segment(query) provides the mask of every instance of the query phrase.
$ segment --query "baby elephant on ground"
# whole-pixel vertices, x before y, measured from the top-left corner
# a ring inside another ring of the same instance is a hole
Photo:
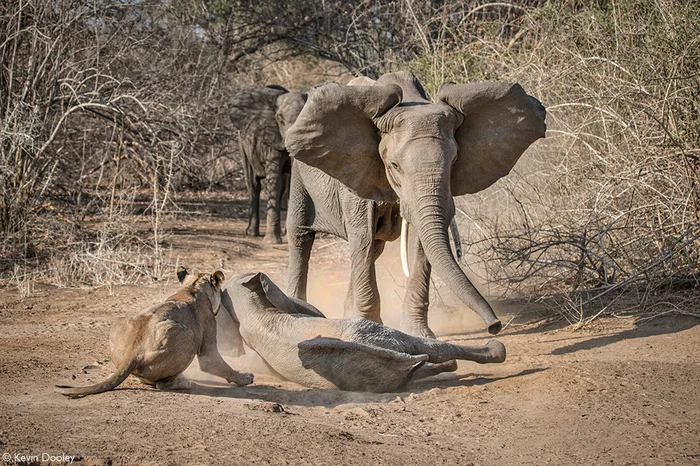
[[[448,370],[455,370],[454,359],[469,360],[479,363],[499,363],[505,361],[506,353],[503,343],[491,339],[485,346],[460,346],[437,340],[412,336],[363,318],[326,319],[322,313],[306,302],[286,296],[265,274],[257,273],[236,276],[227,283],[222,294],[222,306],[239,325],[240,335],[245,343],[259,354],[272,369],[287,379],[308,387],[315,388],[381,392],[398,391],[409,381]]]
[[[83,396],[113,390],[131,374],[148,384],[160,389],[188,389],[192,384],[180,374],[190,365],[196,354],[201,371],[221,377],[240,386],[252,383],[254,375],[235,371],[224,361],[217,349],[215,316],[221,305],[221,286],[225,278],[222,272],[218,271],[213,274],[189,274],[186,269],[179,267],[177,275],[182,287],[164,302],[153,306],[133,317],[118,319],[110,334],[110,352],[116,371],[105,381],[91,386],[79,387],[56,386],[54,391],[69,396]]]

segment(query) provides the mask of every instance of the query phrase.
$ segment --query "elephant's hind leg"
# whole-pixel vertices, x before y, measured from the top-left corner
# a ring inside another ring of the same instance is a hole
[[[504,345],[498,340],[491,340],[482,346],[468,346],[456,345],[438,340],[424,338],[420,338],[421,342],[416,345],[416,350],[421,354],[428,354],[430,362],[440,363],[455,359],[473,361],[481,364],[505,362],[506,357],[506,350]]]
[[[252,171],[252,167],[246,167],[246,181],[249,197],[248,224],[246,231],[246,236],[259,236],[259,203],[261,187],[261,180]],[[252,173],[248,173],[249,170]]]
[[[266,233],[264,239],[267,242],[275,244],[281,244],[280,210],[281,194],[283,187],[282,171],[283,165],[283,154],[279,151],[272,151],[272,155],[265,165],[266,174],[265,181],[265,198],[267,199],[266,218]]]
[[[457,345],[436,339],[412,336],[388,327],[357,319],[351,321],[349,330],[346,334],[351,340],[413,355],[426,354],[430,363],[443,363],[452,360],[468,360],[483,364],[488,363],[500,363],[506,360],[506,347],[498,340],[491,340],[482,346],[471,346]]]
[[[415,380],[428,377],[439,374],[445,372],[453,372],[457,370],[457,362],[454,360],[441,363],[426,363],[415,371],[412,375],[411,379]]]
[[[239,133],[239,151],[245,179],[249,202],[248,215],[248,224],[246,231],[246,236],[259,236],[259,199],[261,187],[260,177],[256,174],[254,165],[251,159],[254,155],[254,143],[251,139],[246,137]]]

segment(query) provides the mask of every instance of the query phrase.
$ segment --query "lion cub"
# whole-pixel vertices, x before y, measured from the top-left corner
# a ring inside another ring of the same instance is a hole
[[[183,266],[176,272],[182,287],[164,302],[153,306],[133,317],[119,319],[113,327],[110,336],[110,354],[116,370],[106,381],[90,386],[80,387],[55,386],[55,391],[68,396],[83,396],[112,390],[132,374],[146,383],[161,389],[187,389],[192,385],[182,374],[197,355],[200,370],[223,378],[240,386],[252,384],[253,374],[236,372],[224,361],[217,349],[215,316],[221,304],[221,288],[225,278],[220,270],[212,274],[190,274]]]

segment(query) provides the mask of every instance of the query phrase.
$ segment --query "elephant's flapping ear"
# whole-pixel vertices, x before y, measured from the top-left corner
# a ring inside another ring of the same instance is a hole
[[[290,155],[302,162],[319,169],[341,182],[351,190],[363,198],[389,202],[397,200],[397,196],[391,187],[386,177],[385,168],[378,151],[380,138],[373,120],[401,102],[402,94],[401,88],[395,85],[351,86],[343,86],[336,84],[327,84],[311,90],[307,102],[296,121],[288,131],[286,137],[286,145]]]
[[[463,123],[456,129],[455,136],[458,147],[458,158],[452,170],[451,177],[452,194],[456,196],[480,191],[490,186],[509,172],[523,153],[534,141],[545,136],[545,109],[538,100],[526,94],[519,84],[492,82],[483,82],[468,84],[443,83],[438,92],[439,100],[453,107],[464,115]]]
[[[234,127],[249,136],[254,136],[261,139],[266,145],[277,150],[285,150],[284,142],[275,118],[276,108],[276,101],[278,97],[288,92],[285,88],[275,85],[260,87],[255,87],[244,89],[233,98],[229,106],[229,116]]]

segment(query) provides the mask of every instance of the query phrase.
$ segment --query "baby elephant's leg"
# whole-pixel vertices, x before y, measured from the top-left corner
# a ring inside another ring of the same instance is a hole
[[[435,339],[412,336],[379,324],[359,319],[347,320],[350,328],[349,334],[352,339],[359,342],[413,355],[424,354],[428,355],[428,363],[443,363],[454,359],[474,361],[478,363],[499,363],[505,361],[506,351],[502,343],[496,340],[491,340],[482,346],[469,346],[457,345]]]
[[[415,380],[439,374],[445,372],[453,372],[457,370],[458,366],[456,360],[451,360],[446,362],[440,363],[431,363],[427,362],[413,373],[411,377],[412,380]]]
[[[416,337],[410,337],[421,341],[413,342],[418,354],[427,354],[429,358],[428,362],[440,363],[454,359],[474,361],[481,364],[505,362],[506,357],[506,350],[504,345],[498,340],[491,340],[482,346],[469,346],[457,345],[438,340]]]

